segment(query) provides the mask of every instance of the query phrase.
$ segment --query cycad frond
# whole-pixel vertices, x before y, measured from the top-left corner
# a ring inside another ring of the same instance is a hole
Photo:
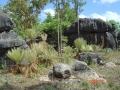
[[[12,50],[7,52],[7,55],[10,59],[18,64],[24,57],[24,53],[23,50],[22,50],[19,48],[14,49],[16,48],[12,49]]]

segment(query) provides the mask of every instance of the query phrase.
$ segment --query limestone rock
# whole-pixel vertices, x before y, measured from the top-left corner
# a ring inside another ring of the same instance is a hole
[[[1,11],[0,12],[0,33],[6,31],[8,31],[12,30],[15,26],[15,25],[11,18],[7,15]]]
[[[53,68],[53,73],[55,77],[60,78],[64,78],[65,79],[70,77],[72,73],[72,67],[66,64],[58,63],[54,65]]]
[[[83,70],[85,70],[87,67],[87,63],[84,63],[86,62],[76,60],[73,64],[72,66],[74,71]]]

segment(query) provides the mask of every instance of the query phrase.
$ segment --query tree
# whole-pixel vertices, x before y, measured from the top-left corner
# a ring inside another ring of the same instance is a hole
[[[5,12],[10,15],[13,20],[14,21],[16,25],[19,30],[30,28],[32,27],[32,25],[38,24],[39,21],[38,16],[40,13],[41,9],[43,9],[43,7],[47,4],[48,0],[40,0],[42,1],[36,0],[9,0],[8,2],[4,7],[4,12]]]
[[[109,20],[105,21],[108,22],[112,24],[115,24],[115,29],[116,27],[115,31],[118,32],[120,29],[120,22],[116,22],[115,20]]]
[[[74,5],[75,13],[76,11],[76,16],[78,24],[78,28],[77,26],[78,32],[78,38],[80,36],[79,27],[79,18],[80,12],[82,12],[83,11],[82,6],[83,6],[87,3],[83,0],[71,0],[73,5]]]
[[[70,0],[56,0],[56,3],[55,0],[51,0],[52,3],[54,4],[56,13],[53,19],[56,19],[57,23],[57,27],[58,39],[58,51],[59,55],[62,55],[62,33],[65,26],[75,21],[75,14],[74,9],[71,9],[70,7],[70,3],[68,1]]]

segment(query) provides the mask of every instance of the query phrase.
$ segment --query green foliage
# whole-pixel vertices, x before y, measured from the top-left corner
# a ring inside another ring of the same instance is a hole
[[[36,51],[37,55],[37,56],[41,54],[42,54],[42,53],[44,50],[43,45],[39,43],[35,43],[31,45],[31,49],[34,51]]]
[[[24,54],[23,50],[22,50],[19,48],[14,49],[16,48],[12,49],[12,50],[7,52],[7,56],[13,61],[17,63],[15,64],[19,64],[20,61],[24,58]]]
[[[87,45],[86,41],[82,38],[77,38],[74,42],[76,48],[85,52],[88,51],[93,51],[92,47],[89,45]]]
[[[115,29],[116,27],[115,31],[118,32],[120,29],[120,22],[116,22],[115,20],[107,20],[106,22],[113,24],[115,24]]]
[[[41,43],[35,43],[37,44],[33,44],[31,47],[32,51],[35,51],[36,55],[36,58],[40,58],[40,63],[47,66],[51,65],[54,61],[52,60],[55,60],[57,57],[57,53],[55,49],[51,46],[49,44],[48,48],[44,48],[43,44]]]
[[[30,63],[34,62],[36,60],[37,56],[37,54],[35,50],[30,50],[32,49],[28,50],[24,50],[24,58]]]
[[[7,64],[5,60],[4,64],[1,65],[1,66],[3,70],[7,70]]]
[[[102,51],[102,48],[98,45],[91,44],[90,46],[92,47],[93,51],[98,52],[98,51]]]
[[[82,47],[86,45],[86,41],[82,38],[77,38],[74,42],[76,49],[77,47],[80,51],[81,47]]]
[[[67,54],[72,53],[73,50],[72,47],[68,46],[64,47],[63,48],[63,52],[65,52]]]
[[[102,48],[100,46],[91,44],[92,45],[87,45],[86,41],[82,38],[78,38],[74,41],[75,47],[79,50],[81,50],[85,52],[94,51],[102,51]]]
[[[25,30],[25,31],[24,35],[25,33],[25,38],[33,40],[39,36],[40,32],[37,30],[32,29],[29,29]]]
[[[109,53],[113,51],[111,48],[104,48],[103,51],[105,54]]]
[[[43,50],[41,54],[38,56],[43,59],[40,61],[44,62],[45,65],[48,66],[54,63],[56,61],[54,61],[57,57],[57,52],[53,49],[55,48],[48,48],[47,50]]]
[[[8,2],[4,7],[4,12],[10,15],[11,19],[12,18],[16,25],[19,30],[30,28],[33,26],[31,25],[35,25],[38,24],[39,20],[38,16],[43,8],[48,2],[48,0],[40,0],[42,1],[36,0],[19,0],[21,1],[15,0],[9,0]]]

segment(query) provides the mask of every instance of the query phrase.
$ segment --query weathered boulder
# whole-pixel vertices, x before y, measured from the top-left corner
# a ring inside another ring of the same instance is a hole
[[[105,65],[105,62],[101,56],[96,53],[90,52],[84,52],[84,53],[79,55],[78,58],[80,61],[86,61],[89,66],[93,61],[95,64],[104,65]]]
[[[78,78],[85,79],[98,79],[99,77],[95,71],[87,65],[88,64],[82,61],[75,61],[72,66],[73,68],[73,75]]]
[[[116,49],[117,45],[116,38],[114,38],[112,34],[108,32],[106,32],[107,45],[107,47],[111,47],[112,49]]]
[[[87,44],[94,44],[99,45],[104,48],[108,47],[109,48],[116,49],[118,45],[116,36],[115,31],[115,25],[113,24],[108,23],[100,19],[83,18],[80,18],[79,21],[79,30],[80,34],[79,37],[84,38],[87,42]],[[73,22],[72,25],[66,27],[64,31],[64,35],[68,37],[68,44],[72,46],[74,45],[74,41],[77,37],[78,39],[78,32],[77,28],[78,24],[77,22]],[[112,39],[113,40],[112,44],[111,42],[110,44],[108,39]],[[108,34],[105,33],[108,33],[112,35],[112,37],[110,36],[109,38]]]
[[[119,45],[120,45],[120,29],[117,35],[118,46]]]
[[[87,65],[88,64],[82,61],[75,60],[75,61],[72,66],[66,65],[68,64],[58,63],[53,66],[53,71],[49,73],[48,77],[52,80],[55,80],[57,78],[62,79],[66,79],[74,77],[74,78],[81,79],[98,79],[99,77],[96,72]]]
[[[72,66],[74,71],[83,70],[85,70],[87,67],[87,63],[84,63],[86,62],[76,60],[73,64]]]
[[[0,12],[0,33],[6,31],[8,31],[12,30],[15,26],[15,25],[11,18],[7,15],[1,11]]]
[[[22,39],[18,37],[16,33],[13,31],[9,31],[11,32],[2,32],[0,35],[0,49],[4,49],[9,48],[18,47],[25,45],[27,45],[26,44],[25,40]],[[26,48],[28,46],[25,46],[25,47]],[[23,48],[23,47],[22,47],[22,48]]]
[[[64,78],[65,79],[70,77],[72,73],[72,67],[66,64],[58,63],[54,65],[53,68],[53,75],[58,78]]]

